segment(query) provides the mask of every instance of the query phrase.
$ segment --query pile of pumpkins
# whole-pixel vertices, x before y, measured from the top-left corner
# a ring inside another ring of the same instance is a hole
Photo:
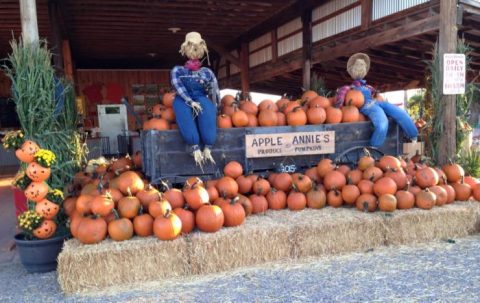
[[[360,91],[352,89],[346,93],[344,104],[340,109],[333,106],[336,97],[327,98],[319,95],[314,91],[310,90],[303,93],[300,99],[294,100],[290,100],[286,98],[282,98],[275,102],[268,99],[261,101],[258,105],[248,99],[240,100],[230,95],[226,95],[222,98],[217,119],[217,128],[245,127],[256,127],[283,126],[287,125],[291,126],[346,123],[366,121],[368,118],[358,111],[364,105],[364,96]],[[175,114],[172,107],[175,93],[165,93],[162,98],[162,104],[155,105],[152,109],[152,118],[144,122],[143,130],[165,130],[178,128],[175,122]]]
[[[228,162],[223,169],[224,177],[205,181],[193,176],[188,178],[181,189],[165,187],[163,193],[146,181],[140,172],[129,170],[136,165],[129,157],[119,159],[110,164],[97,166],[93,173],[79,172],[73,180],[78,189],[78,195],[67,198],[64,203],[65,211],[70,216],[70,229],[73,236],[83,243],[88,244],[98,243],[108,237],[116,241],[128,240],[134,236],[146,237],[154,235],[162,240],[172,240],[197,228],[203,232],[215,232],[223,228],[242,225],[246,216],[272,210],[288,209],[298,211],[307,208],[320,209],[326,206],[337,207],[352,207],[365,212],[381,211],[391,212],[397,209],[409,209],[415,207],[428,210],[454,201],[480,200],[480,186],[474,178],[464,176],[464,169],[454,162],[441,168],[430,167],[414,158],[407,161],[401,158],[385,155],[377,161],[367,152],[359,160],[357,166],[353,169],[346,165],[337,165],[327,157],[302,173],[271,173],[264,177],[254,174],[245,175],[241,164],[235,161]]]

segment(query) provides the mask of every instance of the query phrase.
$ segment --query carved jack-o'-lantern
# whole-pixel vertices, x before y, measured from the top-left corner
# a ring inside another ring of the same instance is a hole
[[[44,182],[32,182],[25,190],[24,192],[26,197],[30,200],[35,202],[39,202],[45,198],[47,194],[49,189],[48,185]]]
[[[15,153],[18,159],[23,162],[28,163],[33,162],[35,153],[39,150],[39,146],[34,142],[29,140],[26,140],[19,149],[17,149]]]
[[[35,209],[36,212],[46,219],[53,219],[57,214],[59,210],[59,205],[56,204],[46,199],[42,200],[36,204]]]
[[[49,238],[53,236],[56,230],[57,226],[55,222],[51,220],[43,220],[42,224],[34,230],[33,231],[33,235],[38,238],[41,239],[45,239]]]
[[[51,171],[51,169],[46,167],[41,166],[41,165],[36,162],[31,162],[28,166],[26,170],[27,175],[32,181],[37,182],[41,182],[46,180],[50,177]]]

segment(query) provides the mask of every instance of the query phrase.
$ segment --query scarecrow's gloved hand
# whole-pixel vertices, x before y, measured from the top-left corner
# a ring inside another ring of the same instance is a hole
[[[191,107],[193,111],[194,115],[194,117],[198,116],[198,114],[202,112],[202,108],[199,102],[191,101],[187,101],[187,105]]]

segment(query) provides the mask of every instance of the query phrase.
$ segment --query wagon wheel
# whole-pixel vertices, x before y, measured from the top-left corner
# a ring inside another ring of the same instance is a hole
[[[351,167],[355,166],[359,158],[365,155],[365,150],[367,150],[374,159],[377,160],[382,156],[385,154],[377,148],[374,147],[356,146],[348,149],[344,151],[335,158],[335,163],[340,164],[346,164],[350,166]]]

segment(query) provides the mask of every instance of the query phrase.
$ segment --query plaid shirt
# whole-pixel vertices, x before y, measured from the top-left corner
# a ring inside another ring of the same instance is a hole
[[[217,79],[214,74],[209,68],[203,67],[197,71],[193,71],[183,66],[175,66],[171,72],[171,84],[175,89],[177,94],[183,98],[187,103],[196,102],[191,97],[187,89],[182,81],[182,77],[192,77],[198,80],[198,82],[202,83],[205,89],[205,91],[211,98],[214,103],[218,105],[220,101],[220,96]]]

